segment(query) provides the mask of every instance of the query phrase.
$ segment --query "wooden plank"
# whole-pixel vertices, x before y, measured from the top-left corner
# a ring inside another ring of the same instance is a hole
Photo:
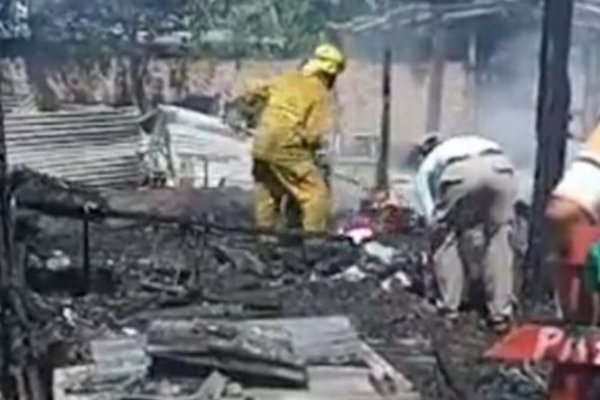
[[[56,400],[114,400],[118,399],[125,400],[162,400],[166,399],[177,400],[213,400],[220,399],[225,390],[229,378],[215,371],[199,386],[198,390],[191,394],[171,397],[167,396],[125,392],[121,392],[121,389],[126,389],[131,384],[115,385],[108,390],[86,393],[69,393],[71,387],[76,387],[89,379],[95,374],[96,366],[92,365],[84,365],[72,367],[62,368],[54,371],[54,377],[53,398]]]
[[[171,370],[172,363],[195,368],[201,367],[229,372],[251,380],[255,378],[277,380],[297,386],[306,384],[305,363],[293,353],[290,335],[285,331],[266,327],[246,326],[226,321],[177,320],[173,321],[163,321],[159,320],[152,323],[149,329],[149,344],[147,351],[155,361],[167,363],[161,370]]]
[[[220,398],[224,392],[228,381],[228,378],[216,371],[214,371],[204,382],[201,387],[197,394],[193,396],[194,399],[201,400],[215,400]]]
[[[82,382],[90,376],[93,375],[95,367],[92,365],[82,365],[65,368],[57,369],[53,370],[53,400],[102,400],[107,399],[107,395],[99,393],[97,394],[70,394],[68,388],[75,382]]]
[[[349,319],[344,316],[330,316],[327,317],[291,318],[287,319],[249,320],[243,323],[252,326],[263,326],[282,329],[290,333],[295,354],[311,363],[321,363],[328,359],[353,358],[360,358],[362,353],[361,342]]]
[[[247,360],[228,357],[219,357],[206,355],[196,356],[184,356],[168,353],[154,355],[154,359],[157,364],[166,366],[179,365],[201,369],[217,369],[229,374],[233,374],[243,382],[256,380],[273,382],[279,385],[292,385],[292,387],[304,387],[307,383],[307,379],[306,370],[300,369],[292,368],[276,364],[271,364],[254,360]],[[160,367],[156,369],[164,369]]]
[[[370,376],[372,381],[387,398],[397,399],[407,393],[415,393],[413,384],[405,377],[401,374],[382,357],[376,352],[368,344],[363,342],[362,345],[365,363],[370,367]]]
[[[419,394],[415,392],[413,384],[382,357],[372,348],[361,340],[347,317],[343,316],[331,316],[327,317],[318,317],[260,320],[250,320],[243,323],[253,326],[265,326],[283,329],[290,332],[295,353],[311,364],[313,360],[323,361],[330,357],[334,359],[341,357],[355,357],[363,361],[368,368],[370,379],[386,399],[419,399]],[[305,397],[301,394],[294,392],[289,399],[320,399],[317,397]],[[288,397],[274,397],[275,400],[283,399],[288,400]],[[311,385],[313,379],[310,375],[311,366],[309,370],[309,381]],[[350,395],[349,399],[355,398]],[[267,396],[267,400],[272,398]]]
[[[386,398],[377,393],[369,381],[369,368],[345,367],[310,367],[308,371],[309,375],[309,388],[305,390],[282,390],[267,388],[256,388],[248,389],[244,392],[250,397],[259,400],[375,400],[384,399]],[[400,400],[416,400],[420,397],[413,392],[400,393],[395,399]]]
[[[156,320],[160,319],[165,320],[187,319],[200,318],[204,319],[213,318],[226,318],[230,320],[265,317],[272,317],[278,312],[270,310],[255,310],[245,307],[244,304],[238,303],[227,304],[218,303],[214,304],[194,305],[189,306],[173,307],[141,312],[135,315],[133,319],[140,320]]]

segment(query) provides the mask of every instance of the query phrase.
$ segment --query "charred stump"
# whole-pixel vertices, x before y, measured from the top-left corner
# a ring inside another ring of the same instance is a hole
[[[570,116],[569,111],[571,95],[568,72],[573,9],[573,0],[545,0],[541,44],[539,89],[536,127],[537,137],[537,148],[533,206],[529,237],[527,264],[533,267],[533,276],[538,279],[543,276],[544,261],[549,250],[549,240],[544,220],[544,210],[551,191],[563,174]],[[548,287],[548,283],[542,279],[533,280],[544,283],[533,289],[540,296]]]

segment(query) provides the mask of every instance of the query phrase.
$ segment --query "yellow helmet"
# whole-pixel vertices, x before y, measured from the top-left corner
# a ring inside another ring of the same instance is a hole
[[[319,72],[321,72],[332,75],[336,75],[340,73],[345,69],[346,63],[346,59],[343,53],[336,46],[329,44],[322,44],[316,48],[312,56],[308,61],[303,68],[303,71],[308,74]]]

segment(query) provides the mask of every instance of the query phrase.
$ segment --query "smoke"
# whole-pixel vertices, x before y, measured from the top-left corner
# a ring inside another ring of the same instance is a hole
[[[442,132],[445,137],[468,132],[492,139],[503,147],[517,168],[520,183],[519,198],[529,204],[532,197],[537,144],[535,127],[539,78],[539,54],[541,39],[541,31],[535,28],[482,40],[485,56],[490,55],[478,82],[475,103],[477,117],[474,131],[471,122],[457,114],[452,103],[460,94],[464,72],[459,56],[447,64],[444,92]],[[392,101],[393,106],[391,163],[392,175],[409,178],[414,172],[414,163],[410,162],[411,149],[424,133],[422,121],[426,103],[426,78],[429,66],[429,57],[415,50],[423,47],[423,40],[418,31],[409,32],[393,42],[394,54]],[[384,42],[379,31],[352,38],[346,49],[355,63],[380,66]],[[578,46],[574,42],[570,66],[570,72],[572,99],[571,104],[572,119],[570,130],[577,138],[582,136],[579,119],[583,101],[583,66]],[[368,123],[371,132],[379,132],[380,89],[376,84],[380,75],[370,74],[371,81],[351,79],[353,87],[360,87],[361,93],[369,92],[371,108],[355,108],[351,114]],[[570,164],[580,145],[577,141],[570,140],[567,149],[566,164]],[[416,72],[411,77],[402,71],[411,68]],[[355,76],[359,75],[365,71],[357,71]],[[415,91],[414,87],[420,87],[420,92]],[[357,92],[349,92],[353,98]],[[371,72],[380,70],[371,67]]]
[[[482,84],[479,89],[477,126],[480,134],[495,141],[503,146],[517,168],[520,176],[520,198],[526,201],[530,201],[532,193],[537,144],[535,127],[537,92],[538,87],[540,35],[539,31],[528,31],[503,43],[493,57],[490,64],[490,74],[487,81]],[[570,69],[572,96],[571,110],[577,110],[581,108],[583,68],[577,54],[573,52]],[[576,151],[579,143],[570,140],[567,152],[567,166]],[[570,128],[572,132],[577,130],[577,119],[574,118]]]

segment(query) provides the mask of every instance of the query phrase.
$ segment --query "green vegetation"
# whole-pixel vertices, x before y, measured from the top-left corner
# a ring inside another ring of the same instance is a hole
[[[92,51],[96,56],[106,52],[128,51],[136,38],[142,37],[148,42],[163,35],[185,32],[190,39],[186,44],[191,44],[191,48],[203,54],[210,53],[215,56],[240,57],[259,55],[280,57],[302,55],[318,41],[329,34],[328,23],[347,21],[359,15],[380,15],[403,4],[420,2],[413,0],[181,0],[30,0],[29,20],[35,39],[53,42],[78,44],[78,52]],[[504,33],[514,31],[514,24],[519,22],[512,17],[508,23],[491,19],[484,22],[488,27],[493,25],[494,29],[480,29],[483,33],[501,37]],[[5,0],[0,11],[0,20],[7,24],[9,19],[3,11],[11,1]],[[464,3],[466,0],[430,0],[431,3]]]
[[[3,54],[10,57],[12,52],[24,58],[28,74],[36,90],[39,106],[45,110],[58,107],[46,78],[53,65],[74,66],[93,72],[98,65],[108,67],[111,61],[118,61],[120,95],[117,104],[129,104],[132,100],[143,109],[149,108],[146,94],[149,62],[154,55],[176,56],[181,61],[173,72],[183,80],[186,75],[186,61],[189,57],[242,59],[247,57],[276,58],[305,56],[317,42],[326,38],[334,40],[339,38],[331,25],[357,21],[374,20],[401,5],[429,2],[410,0],[79,0],[0,0],[0,39],[18,39],[18,44]],[[456,24],[448,31],[448,57],[464,59],[470,33],[477,30],[482,59],[489,59],[499,42],[518,31],[516,27],[526,25],[514,16],[533,15],[527,12],[517,12],[512,15],[502,15]],[[431,27],[426,21],[421,27],[396,27],[392,32],[395,57],[417,63],[428,60],[431,42]],[[376,58],[383,41],[381,31],[376,28],[353,38],[354,47],[371,51],[365,57]],[[470,3],[465,0],[430,0],[431,3]],[[523,0],[524,8],[533,0]]]

